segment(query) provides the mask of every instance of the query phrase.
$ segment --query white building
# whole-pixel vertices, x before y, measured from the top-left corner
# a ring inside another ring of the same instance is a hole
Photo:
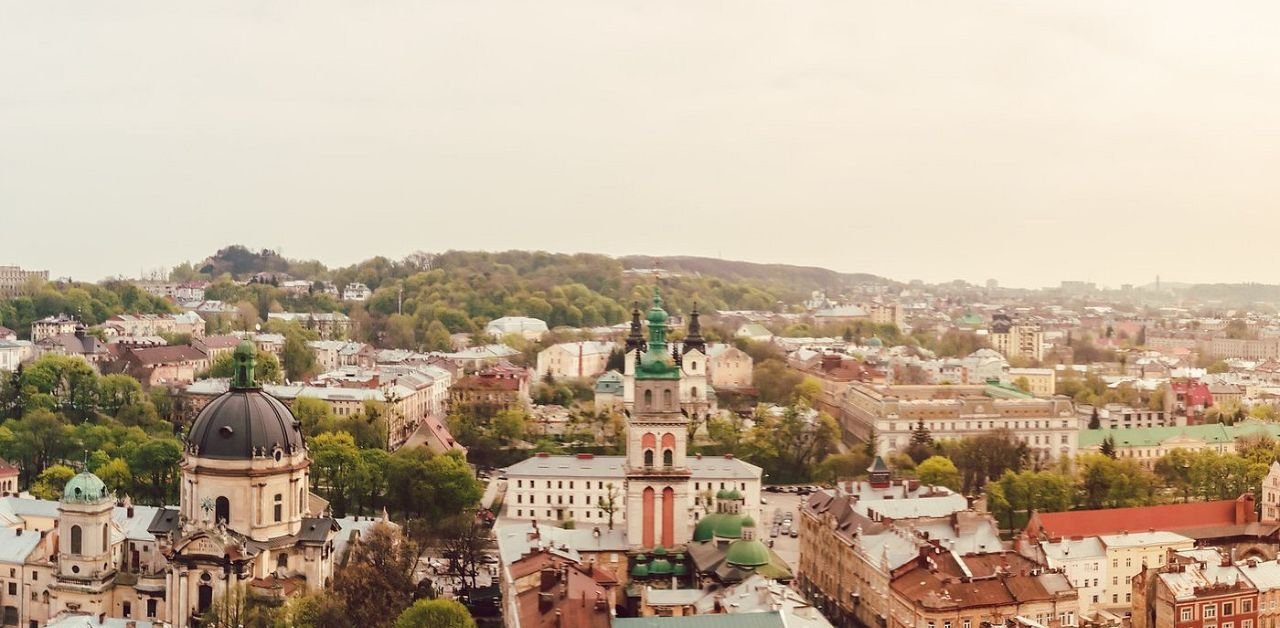
[[[354,301],[361,302],[365,301],[371,296],[372,292],[369,287],[362,283],[356,282],[347,284],[343,289],[342,298],[345,301]]]
[[[15,372],[20,364],[34,357],[35,352],[35,348],[32,342],[28,341],[14,340],[0,340],[0,370]]]
[[[617,508],[614,517],[615,526],[623,526],[627,516],[624,493],[626,457],[585,454],[574,456],[555,456],[540,454],[507,468],[508,491],[504,504],[508,518],[554,522],[572,519],[579,524],[607,525],[609,515],[599,508],[600,499],[608,500],[612,483]],[[708,492],[733,489],[742,494],[753,517],[758,515],[761,493],[761,468],[739,459],[723,457],[693,457],[685,460],[690,471],[691,493],[678,510],[688,518],[689,530],[710,506],[705,498]]]
[[[1045,565],[1051,569],[1061,569],[1079,594],[1079,610],[1082,615],[1088,613],[1093,606],[1100,604],[1108,582],[1107,557],[1106,548],[1098,537],[1085,537],[1076,539],[1061,539],[1057,542],[1045,541],[1040,543]]]
[[[541,339],[548,331],[547,324],[543,321],[535,318],[519,316],[507,316],[491,320],[485,327],[486,333],[500,340],[509,334],[517,334],[528,340],[535,341]]]

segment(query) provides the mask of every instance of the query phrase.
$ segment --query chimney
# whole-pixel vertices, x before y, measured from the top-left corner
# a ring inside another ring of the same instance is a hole
[[[134,509],[135,508],[131,505],[126,508],[126,512],[127,518],[133,518],[135,513]]]
[[[15,532],[15,536],[22,536],[23,530],[22,528],[17,528]]]
[[[99,613],[98,618],[98,624],[101,625],[105,624],[106,613]]]

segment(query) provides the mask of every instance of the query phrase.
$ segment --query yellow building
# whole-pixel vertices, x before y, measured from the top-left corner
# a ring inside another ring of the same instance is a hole
[[[1180,551],[1193,548],[1195,543],[1193,539],[1175,533],[1163,531],[1147,531],[1098,536],[1106,550],[1107,580],[1097,607],[1111,609],[1129,609],[1132,603],[1132,579],[1145,568],[1155,569],[1163,566],[1168,550]]]

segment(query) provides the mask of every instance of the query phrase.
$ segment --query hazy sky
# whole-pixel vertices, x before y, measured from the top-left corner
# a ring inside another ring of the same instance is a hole
[[[379,254],[398,257],[416,250],[529,248],[562,251],[703,255],[878,273],[900,280],[998,279],[1009,285],[1042,285],[1073,278],[1111,285],[1152,280],[1280,282],[1275,253],[1280,185],[1280,2],[1101,2],[618,1],[112,2],[0,0],[0,240],[0,260],[88,280],[201,258],[227,243],[282,248],[285,255],[345,264]]]

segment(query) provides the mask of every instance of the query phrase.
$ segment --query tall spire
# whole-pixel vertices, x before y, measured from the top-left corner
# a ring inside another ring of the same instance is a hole
[[[649,351],[657,355],[664,354],[667,346],[666,338],[668,315],[663,307],[659,288],[655,285],[653,296],[652,306],[648,312],[647,317],[649,325],[649,336],[648,347]]]
[[[633,350],[643,353],[646,347],[643,332],[641,320],[641,313],[637,303],[633,303],[632,318],[630,325],[630,331],[626,341],[626,352],[630,352]]]
[[[686,353],[693,350],[697,350],[705,355],[707,352],[705,340],[701,334],[701,329],[697,304],[695,303],[690,314],[690,321],[687,328],[687,333],[683,345],[683,352]]]

